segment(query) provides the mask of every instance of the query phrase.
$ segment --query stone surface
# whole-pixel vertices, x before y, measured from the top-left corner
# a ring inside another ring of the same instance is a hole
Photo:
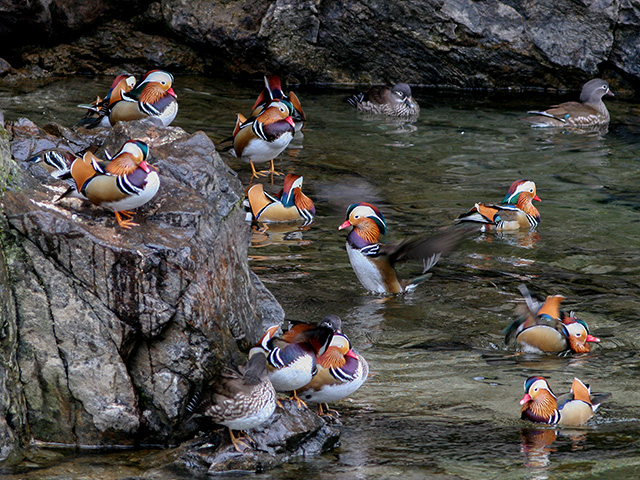
[[[59,2],[43,0],[30,4],[30,18],[22,21],[24,29],[36,23],[50,37],[57,32],[70,43],[43,50],[39,45],[24,50],[27,40],[18,38],[8,59],[20,74],[28,76],[96,72],[112,74],[161,67],[180,73],[201,73],[260,77],[266,72],[278,72],[289,82],[371,83],[404,81],[415,84],[473,88],[548,87],[579,89],[585,81],[598,75],[632,88],[640,79],[636,34],[640,26],[640,3],[629,0],[542,0],[534,3],[528,0],[403,0],[395,2],[380,0],[347,0],[343,2],[321,2],[317,0],[226,1],[184,0],[137,1],[127,11],[135,12],[124,20],[100,24],[97,19],[114,18],[118,7],[101,8],[105,0],[63,0]],[[15,0],[6,7],[7,17],[0,17],[0,34],[18,26],[24,6]],[[76,2],[96,10],[84,18],[71,8]],[[80,32],[79,24],[97,26],[88,33]]]
[[[11,428],[0,429],[0,456],[20,439],[25,424],[34,440],[77,445],[173,443],[194,434],[183,426],[186,404],[205,379],[220,373],[226,366],[245,362],[240,350],[258,342],[266,324],[279,323],[284,317],[281,307],[246,265],[250,233],[241,208],[242,188],[234,173],[222,162],[209,138],[202,131],[192,135],[176,127],[158,127],[146,122],[122,123],[112,129],[94,132],[73,131],[54,124],[41,129],[23,118],[8,127],[12,153],[18,164],[6,160],[8,147],[5,131],[1,177],[14,179],[2,198],[2,244],[0,269],[3,331],[4,371],[0,378],[0,415]],[[53,200],[65,190],[41,166],[24,161],[42,149],[56,147],[79,151],[94,143],[102,144],[112,154],[129,138],[143,139],[150,147],[150,162],[160,170],[161,186],[157,197],[135,213],[140,226],[127,231],[118,227],[112,212],[76,199]]]

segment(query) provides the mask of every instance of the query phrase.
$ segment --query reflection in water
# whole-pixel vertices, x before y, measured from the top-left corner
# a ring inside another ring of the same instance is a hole
[[[251,240],[251,246],[257,248],[276,244],[306,246],[313,242],[304,239],[303,232],[307,231],[311,228],[311,224],[301,225],[302,222],[292,223],[261,223],[251,226],[252,235]]]
[[[521,438],[521,447],[520,451],[525,454],[525,463],[526,467],[532,469],[532,479],[544,479],[548,478],[548,473],[546,468],[551,464],[550,454],[556,450],[550,446],[556,439],[557,433],[554,427],[550,427],[545,429],[533,429],[525,428],[520,430]]]

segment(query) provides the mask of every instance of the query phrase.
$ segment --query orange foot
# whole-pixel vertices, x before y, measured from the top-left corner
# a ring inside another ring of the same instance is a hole
[[[116,219],[119,225],[124,228],[129,229],[134,226],[138,226],[138,224],[133,222],[132,219],[134,212],[128,211],[121,211],[119,212],[115,212]]]

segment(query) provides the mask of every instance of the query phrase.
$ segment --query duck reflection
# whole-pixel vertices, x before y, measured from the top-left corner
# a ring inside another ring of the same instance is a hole
[[[251,247],[263,247],[276,244],[285,245],[292,245],[303,246],[312,244],[312,241],[304,239],[304,233],[310,229],[310,224],[299,223],[286,223],[276,224],[256,223],[251,226],[252,235],[251,242]]]
[[[557,439],[557,432],[554,428],[540,429],[532,429],[524,428],[520,430],[521,438],[521,446],[520,450],[525,456],[526,461],[525,465],[530,468],[539,468],[548,467],[551,463],[550,454],[556,450],[550,446]],[[537,475],[532,478],[547,478],[547,475]]]

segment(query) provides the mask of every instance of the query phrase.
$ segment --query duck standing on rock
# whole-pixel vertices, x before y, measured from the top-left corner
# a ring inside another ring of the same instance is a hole
[[[87,152],[80,158],[68,152],[46,151],[29,160],[35,163],[43,161],[49,168],[53,168],[53,177],[69,182],[70,188],[59,199],[69,196],[87,200],[94,204],[108,208],[114,211],[118,225],[127,229],[139,225],[130,220],[134,213],[130,211],[147,203],[155,196],[159,188],[160,180],[155,168],[147,163],[149,152],[147,144],[139,140],[130,140],[125,142],[118,153],[112,157],[110,162],[101,162],[92,152]]]
[[[136,80],[134,76],[125,74],[121,74],[116,77],[107,95],[102,99],[98,96],[95,102],[91,104],[82,104],[77,107],[89,109],[84,117],[78,122],[77,126],[89,126],[88,129],[96,126],[107,127],[111,126],[109,119],[109,114],[110,110],[114,104],[122,99],[122,94],[130,92],[136,86]]]
[[[542,111],[528,111],[527,113],[535,116],[525,118],[524,120],[531,122],[533,127],[579,127],[584,128],[600,126],[609,124],[610,116],[602,97],[606,95],[615,96],[610,90],[607,82],[601,79],[594,79],[587,82],[582,89],[579,102],[566,102],[553,106],[546,110]]]
[[[178,112],[177,96],[172,87],[174,82],[173,75],[163,70],[152,70],[145,75],[141,82],[136,85],[130,92],[121,92],[121,100],[114,102],[109,108],[108,113],[109,125],[112,126],[121,121],[130,121],[150,118],[159,121],[162,125],[167,126],[173,122]],[[88,128],[93,128],[99,126],[104,122],[99,117],[94,123],[84,124]]]
[[[391,116],[400,117],[414,117],[419,115],[420,108],[417,102],[413,99],[411,89],[409,85],[405,83],[399,83],[393,86],[376,86],[372,87],[365,93],[362,92],[347,98],[348,103],[356,107],[361,112]]]
[[[365,358],[351,348],[351,343],[347,336],[341,333],[334,333],[329,344],[324,353],[317,358],[317,372],[309,383],[301,388],[298,392],[299,397],[306,402],[318,403],[319,413],[323,413],[322,404],[327,404],[350,396],[362,386],[369,374],[369,367]]]
[[[218,379],[211,382],[200,392],[194,396],[187,407],[187,411],[196,415],[202,415],[210,418],[213,422],[226,426],[229,430],[231,440],[235,449],[239,452],[248,446],[242,438],[235,438],[233,430],[246,430],[256,427],[269,419],[275,410],[276,406],[276,393],[268,376],[266,353],[257,350],[249,359],[246,365],[235,370],[229,369]]]
[[[269,378],[277,392],[293,392],[292,399],[296,401],[299,407],[305,404],[297,395],[296,390],[308,384],[317,372],[316,357],[321,356],[326,350],[336,330],[340,326],[324,319],[315,326],[310,325],[306,328],[300,328],[300,323],[280,337],[275,336],[280,327],[275,325],[267,329],[258,346],[251,349],[250,356],[261,350],[267,354],[267,367]]]
[[[387,226],[382,213],[374,206],[365,202],[350,205],[347,210],[347,219],[339,226],[339,230],[353,227],[347,237],[346,248],[352,268],[364,288],[371,292],[382,294],[397,294],[409,291],[428,278],[425,273],[436,264],[442,255],[452,251],[470,230],[453,229],[431,236],[419,236],[388,244],[379,243],[380,236],[386,234]],[[405,260],[417,260],[423,263],[422,275],[410,280],[404,280],[399,277],[394,267],[396,263]]]

